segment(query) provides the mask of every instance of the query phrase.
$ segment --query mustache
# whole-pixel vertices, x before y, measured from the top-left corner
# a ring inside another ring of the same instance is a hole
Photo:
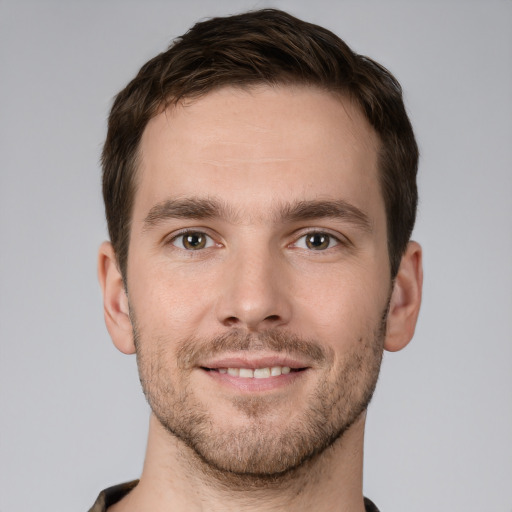
[[[317,341],[305,339],[292,333],[277,331],[268,331],[260,333],[250,333],[239,330],[235,330],[207,339],[189,338],[180,342],[176,353],[177,365],[182,369],[190,369],[202,361],[229,352],[249,351],[253,352],[264,351],[271,351],[275,353],[284,354],[321,365],[333,359],[334,351],[330,348],[322,347]]]

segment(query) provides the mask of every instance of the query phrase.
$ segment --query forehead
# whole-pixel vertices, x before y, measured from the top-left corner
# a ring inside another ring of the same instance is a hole
[[[370,209],[375,202],[381,203],[377,172],[379,139],[357,106],[346,98],[311,87],[263,86],[248,89],[222,88],[197,99],[182,102],[160,113],[149,122],[142,136],[134,214],[139,210],[141,215],[155,204],[170,197],[211,196],[224,198],[240,210],[264,216],[265,208],[292,200],[342,199],[356,201],[358,207]]]

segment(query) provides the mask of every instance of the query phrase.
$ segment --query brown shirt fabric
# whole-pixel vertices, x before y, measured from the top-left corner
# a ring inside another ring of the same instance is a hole
[[[138,484],[138,480],[137,480],[126,483],[117,485],[106,489],[100,493],[94,505],[90,508],[88,512],[106,512],[107,508],[121,500],[125,496]],[[368,498],[364,498],[365,508],[366,512],[379,512],[376,506]]]
[[[94,505],[90,508],[88,512],[106,512],[107,508],[111,506],[119,501],[131,491],[138,483],[138,479],[133,481],[129,482],[110,487],[102,491],[99,495]]]

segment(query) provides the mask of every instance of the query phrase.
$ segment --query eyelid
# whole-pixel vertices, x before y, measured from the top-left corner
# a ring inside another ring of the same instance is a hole
[[[330,249],[339,245],[351,245],[350,239],[338,232],[334,232],[325,228],[308,227],[297,231],[293,235],[293,241],[286,246],[291,247],[296,246],[297,242],[306,236],[313,234],[323,234],[327,235],[332,239],[336,241],[336,245],[327,248]],[[186,227],[172,233],[165,237],[164,244],[169,244],[179,248],[173,242],[180,237],[192,233],[199,233],[204,235],[210,239],[214,243],[204,248],[208,248],[214,245],[219,247],[223,245],[223,243],[218,241],[219,237],[212,233],[210,229],[202,227]],[[181,249],[186,250],[185,248],[181,248]]]
[[[330,246],[322,251],[321,249],[317,252],[322,252],[335,247],[340,246],[346,246],[351,245],[350,240],[345,236],[338,232],[334,232],[328,229],[324,228],[316,228],[308,228],[302,229],[295,233],[293,237],[294,241],[288,247],[297,247],[297,242],[303,238],[309,235],[316,234],[323,234],[328,236],[337,243]]]
[[[199,250],[203,250],[215,246],[221,246],[222,244],[216,240],[217,237],[211,233],[211,230],[201,227],[187,227],[174,232],[165,237],[164,242],[167,245],[171,245],[177,248],[185,251],[194,252],[182,247],[175,245],[174,242],[181,237],[188,234],[201,234],[205,236],[213,242],[209,245]]]

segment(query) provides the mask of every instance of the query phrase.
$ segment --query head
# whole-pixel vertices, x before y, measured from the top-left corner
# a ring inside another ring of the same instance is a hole
[[[100,252],[100,278],[104,291],[106,323],[116,346],[125,353],[136,353],[142,385],[158,424],[210,467],[226,474],[259,478],[286,474],[319,456],[361,422],[377,381],[383,349],[398,350],[410,341],[418,313],[421,287],[421,250],[409,240],[415,216],[417,150],[397,82],[379,64],[354,54],[334,34],[278,11],[266,10],[198,24],[164,53],[151,60],[115,99],[104,154],[104,193],[112,245],[106,243]]]
[[[302,21],[282,11],[267,9],[225,18],[216,18],[197,24],[173,43],[167,51],[158,55],[143,66],[136,77],[117,95],[110,114],[108,132],[102,155],[103,171],[103,190],[109,234],[122,275],[126,279],[132,210],[137,187],[137,171],[141,137],[150,119],[167,107],[185,99],[199,98],[216,89],[227,86],[243,88],[259,85],[298,85],[313,86],[348,98],[357,105],[379,137],[379,180],[386,211],[389,261],[391,277],[396,275],[415,222],[417,199],[416,177],[418,160],[418,150],[411,125],[405,110],[400,84],[385,68],[369,58],[356,54],[337,36],[324,28]]]

